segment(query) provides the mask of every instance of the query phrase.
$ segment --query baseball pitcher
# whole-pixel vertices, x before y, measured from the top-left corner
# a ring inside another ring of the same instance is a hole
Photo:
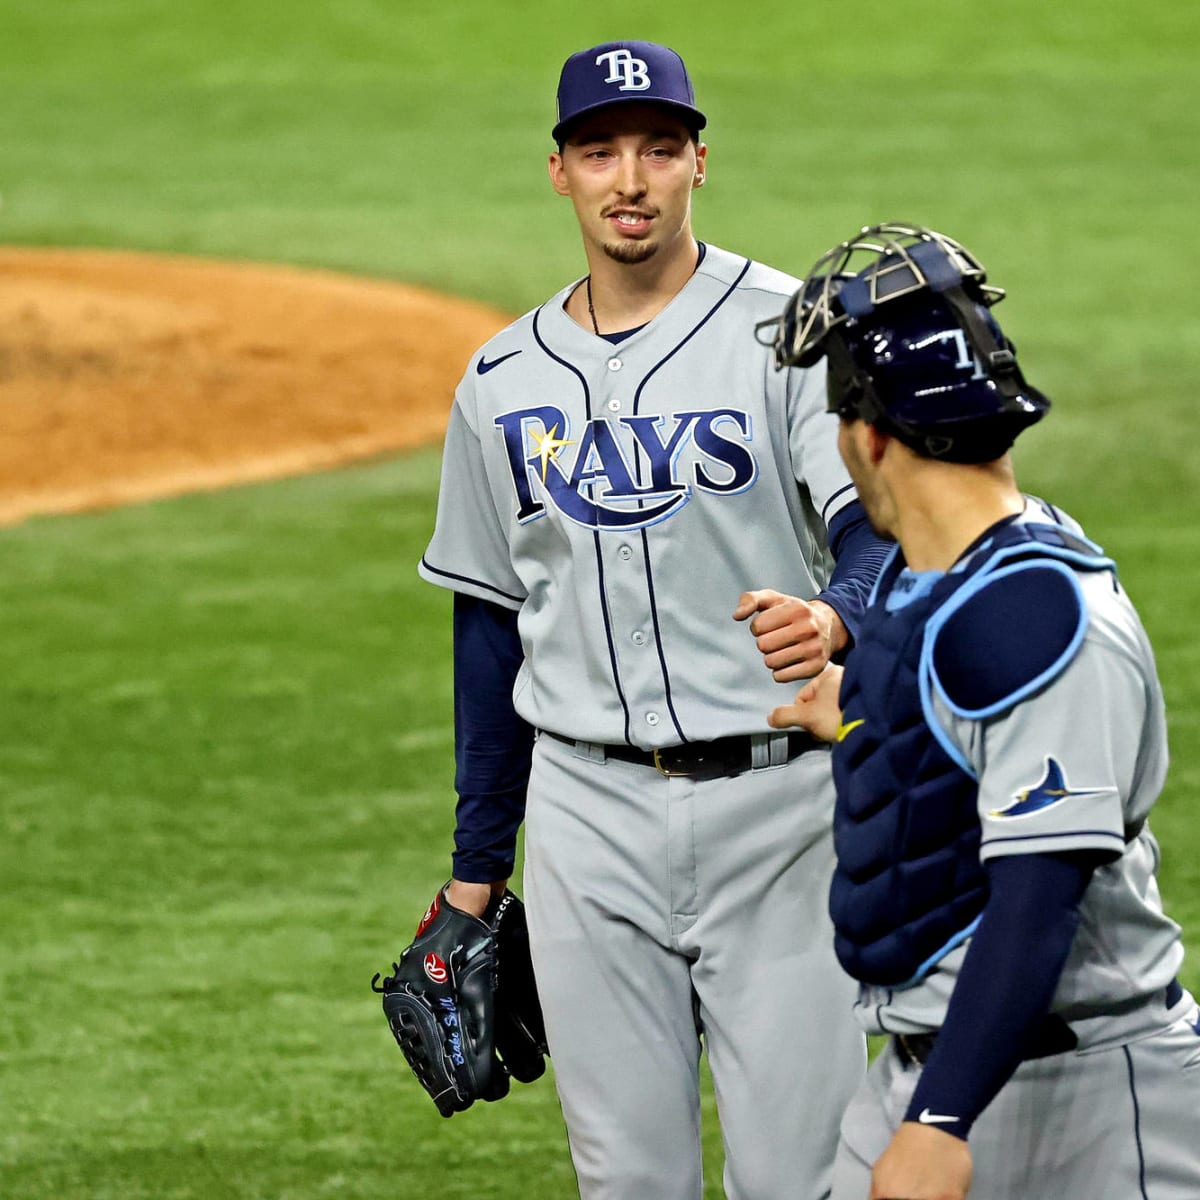
[[[710,178],[705,122],[680,55],[655,43],[624,40],[572,54],[561,71],[548,179],[578,220],[588,271],[493,338],[471,361],[457,392],[447,432],[437,522],[419,573],[454,592],[457,846],[446,903],[485,920],[512,875],[518,826],[525,820],[524,896],[536,986],[580,1192],[587,1200],[697,1200],[702,1195],[699,1070],[702,1048],[711,1064],[726,1154],[725,1193],[740,1200],[821,1200],[828,1195],[840,1113],[865,1069],[865,1040],[852,1019],[854,985],[835,963],[828,912],[833,792],[828,747],[807,733],[772,731],[765,715],[849,645],[886,548],[869,530],[825,417],[824,367],[778,371],[750,327],[778,311],[799,281],[694,237],[691,200]],[[731,613],[748,624],[771,669],[767,672]],[[780,590],[753,590],[766,577]]]

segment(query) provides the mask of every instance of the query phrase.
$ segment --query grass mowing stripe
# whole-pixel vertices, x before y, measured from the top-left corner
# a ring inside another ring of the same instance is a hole
[[[683,48],[711,119],[712,167],[697,219],[703,237],[801,272],[828,243],[870,219],[926,220],[964,238],[1012,292],[1002,319],[1057,408],[1020,452],[1024,483],[1072,510],[1117,557],[1159,652],[1174,745],[1171,782],[1153,821],[1164,847],[1163,894],[1195,945],[1200,925],[1200,839],[1187,815],[1200,784],[1198,652],[1188,616],[1200,607],[1197,468],[1175,431],[1189,427],[1200,336],[1177,297],[1188,294],[1190,259],[1173,246],[1192,215],[1190,160],[1200,106],[1183,1],[1079,12],[1016,0],[987,14],[916,0],[899,21],[885,0],[774,12],[770,36],[717,0],[654,9],[615,0],[602,13],[533,0],[520,12],[474,0],[403,14],[380,0],[228,8],[200,1],[52,4],[1,0],[0,240],[130,246],[341,267],[443,287],[521,311],[582,269],[572,216],[540,181],[557,63],[577,47],[633,32]],[[0,901],[7,942],[0,970],[0,1165],[7,1193],[33,1198],[454,1196],[564,1197],[572,1183],[549,1081],[444,1123],[403,1072],[365,982],[405,940],[449,847],[449,600],[412,573],[433,517],[434,454],[327,476],[0,531]],[[708,1121],[708,1196],[719,1196],[719,1149]]]
[[[439,1187],[444,1195],[479,1195],[477,1168],[509,1173],[497,1196],[539,1195],[527,1182],[531,1154],[546,1197],[566,1194],[570,1176],[551,1083],[444,1125],[404,1067],[367,985],[408,939],[449,850],[452,769],[448,671],[449,597],[416,579],[414,566],[431,522],[437,455],[428,454],[359,469],[72,519],[40,520],[0,533],[5,566],[0,669],[3,859],[0,1061],[4,1115],[0,1151],[6,1194],[34,1197],[370,1196],[417,1193],[457,1159],[463,1183]],[[496,1159],[477,1163],[481,1120]]]
[[[449,848],[451,777],[448,596],[416,579],[414,567],[432,520],[437,455],[431,452],[349,470],[79,518],[36,521],[0,533],[5,572],[0,610],[4,891],[0,905],[9,950],[1,963],[0,1068],[7,1098],[0,1159],[11,1194],[33,1197],[287,1197],[410,1195],[432,1184],[448,1196],[562,1197],[572,1178],[550,1080],[517,1090],[508,1100],[442,1123],[401,1064],[366,984],[406,942]],[[1175,913],[1197,927],[1197,836],[1183,813],[1200,780],[1194,739],[1185,739],[1156,825],[1167,851],[1162,886]],[[1117,536],[1130,547],[1134,574],[1154,565],[1153,519],[1128,508]],[[718,1195],[720,1152],[707,1083],[709,1194]],[[1169,540],[1173,556],[1196,549],[1179,530]]]

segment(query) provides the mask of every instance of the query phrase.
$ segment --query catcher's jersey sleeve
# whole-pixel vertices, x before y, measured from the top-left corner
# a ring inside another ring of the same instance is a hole
[[[1091,850],[1116,859],[1139,828],[1164,783],[1167,757],[1163,704],[1150,647],[1134,611],[1107,571],[1078,577],[1085,601],[1087,630],[1079,650],[1058,677],[999,716],[978,723],[948,718],[978,779],[983,859],[1009,854]]]
[[[1092,851],[1107,860],[1095,870],[1080,906],[1080,922],[1051,1009],[1069,1020],[1082,1045],[1117,1036],[1134,1036],[1146,1011],[1136,1007],[1135,998],[1162,991],[1177,973],[1183,955],[1179,926],[1164,913],[1156,878],[1160,855],[1146,819],[1166,780],[1167,748],[1164,706],[1151,648],[1133,606],[1108,571],[1080,575],[1088,629],[1077,654],[1058,677],[1005,713],[984,721],[969,721],[940,710],[950,732],[977,775],[983,860],[1019,854]],[[960,964],[947,960],[924,996],[900,1002],[912,1013],[941,1011]]]

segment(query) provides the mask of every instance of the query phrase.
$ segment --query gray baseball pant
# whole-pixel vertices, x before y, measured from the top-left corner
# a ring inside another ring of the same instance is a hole
[[[834,959],[827,900],[832,864],[830,824],[834,796],[827,753],[816,750],[781,765],[709,781],[674,778],[542,735],[536,744],[526,814],[524,888],[534,960],[557,1086],[583,1200],[698,1200],[702,1195],[699,1070],[702,1039],[709,1058],[725,1150],[725,1191],[731,1200],[826,1200],[841,1113],[865,1071],[865,1040],[851,1016],[856,989]]]

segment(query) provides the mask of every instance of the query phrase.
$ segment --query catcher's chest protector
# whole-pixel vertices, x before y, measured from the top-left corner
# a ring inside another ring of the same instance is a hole
[[[834,833],[838,862],[830,894],[836,952],[847,972],[864,983],[896,987],[916,982],[974,931],[989,891],[979,852],[982,833],[977,808],[977,783],[965,759],[955,752],[938,723],[930,696],[946,682],[937,664],[953,678],[964,654],[945,633],[947,614],[960,615],[986,595],[1008,604],[1007,616],[999,609],[956,631],[955,637],[969,636],[978,666],[953,683],[960,702],[948,700],[961,714],[976,717],[999,714],[1064,668],[1078,650],[1087,617],[1074,595],[1079,585],[1062,581],[1074,571],[1109,570],[1113,565],[1096,547],[1057,526],[1011,522],[994,530],[959,568],[937,579],[927,592],[889,611],[887,603],[904,567],[898,552],[888,561],[866,614],[841,687],[842,729],[832,755],[837,794]],[[1061,602],[1027,613],[1021,607],[1019,577],[1041,579],[1039,597],[1050,598],[1043,577],[1049,559]],[[1030,635],[1019,649],[1001,638],[988,645],[996,630],[1013,624],[1013,611]]]
[[[830,899],[837,956],[849,974],[860,981],[887,986],[912,981],[925,963],[939,958],[971,930],[986,901],[987,883],[979,858],[980,833],[974,780],[943,751],[924,716],[918,683],[926,622],[967,577],[946,576],[926,596],[890,613],[881,600],[869,607],[842,681],[842,739],[834,745],[833,767],[837,793],[834,829],[837,863]],[[896,574],[888,567],[878,593],[885,597]]]

